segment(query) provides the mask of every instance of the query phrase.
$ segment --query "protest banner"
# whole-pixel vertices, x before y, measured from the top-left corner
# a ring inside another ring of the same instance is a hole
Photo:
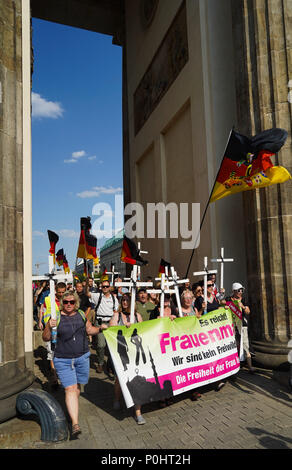
[[[124,326],[114,326],[104,331],[104,333],[127,407],[158,401],[222,379],[238,372],[240,366],[234,332],[231,309],[220,308],[205,315],[199,319],[194,316],[178,318],[172,321],[167,317],[133,324],[128,328]]]

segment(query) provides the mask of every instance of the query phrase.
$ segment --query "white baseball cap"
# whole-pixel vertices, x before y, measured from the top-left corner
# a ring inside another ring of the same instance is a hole
[[[245,289],[244,288],[240,283],[236,282],[232,284],[232,291],[233,291],[241,289]]]

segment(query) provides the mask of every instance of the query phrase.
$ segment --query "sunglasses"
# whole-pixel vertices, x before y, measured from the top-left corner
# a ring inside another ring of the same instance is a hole
[[[109,288],[111,286],[107,285],[103,285],[102,288]]]
[[[213,282],[212,284],[207,284],[207,287],[213,287],[214,286]]]
[[[124,298],[123,300],[122,298],[122,302],[126,302],[124,301],[129,302],[129,299],[128,298]]]
[[[69,304],[74,305],[75,304],[75,300],[63,300],[63,304]]]

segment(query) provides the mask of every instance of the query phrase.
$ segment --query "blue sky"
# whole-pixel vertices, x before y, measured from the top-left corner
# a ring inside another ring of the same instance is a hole
[[[74,269],[80,231],[80,217],[91,216],[94,229],[99,215],[94,214],[97,203],[107,203],[115,212],[115,196],[122,198],[123,179],[122,174],[122,48],[112,45],[112,37],[40,20],[33,18],[34,73],[32,79],[32,174],[33,218],[32,222],[33,238],[33,273],[37,272],[36,263],[43,263],[38,270],[39,275],[47,271],[47,265],[49,245],[47,230],[55,231],[60,237],[56,249],[64,248],[70,267]],[[104,228],[121,229],[121,217],[115,226],[114,220],[108,219],[109,225]],[[104,239],[98,241],[98,249],[104,244]],[[109,216],[105,206],[104,216]]]

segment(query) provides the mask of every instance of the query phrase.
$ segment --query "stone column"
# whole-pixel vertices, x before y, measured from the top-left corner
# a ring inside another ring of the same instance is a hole
[[[292,181],[243,194],[244,203],[248,282],[248,299],[252,312],[250,333],[257,360],[262,366],[271,368],[286,367],[288,354],[287,343],[291,337],[292,321]],[[284,147],[274,160],[275,164],[283,165],[292,174],[291,129],[291,105],[288,101],[288,83],[292,76],[292,2],[288,0],[231,0],[235,49],[235,61],[238,113],[237,129],[243,134],[252,135],[269,128],[280,127],[288,130],[289,136]]]
[[[0,160],[1,164],[0,179],[0,423],[16,415],[15,404],[17,394],[31,384],[34,379],[33,374],[26,369],[24,355],[23,260],[23,159],[22,150],[22,67],[21,44],[22,40],[21,23],[21,0],[1,0],[0,5]]]

